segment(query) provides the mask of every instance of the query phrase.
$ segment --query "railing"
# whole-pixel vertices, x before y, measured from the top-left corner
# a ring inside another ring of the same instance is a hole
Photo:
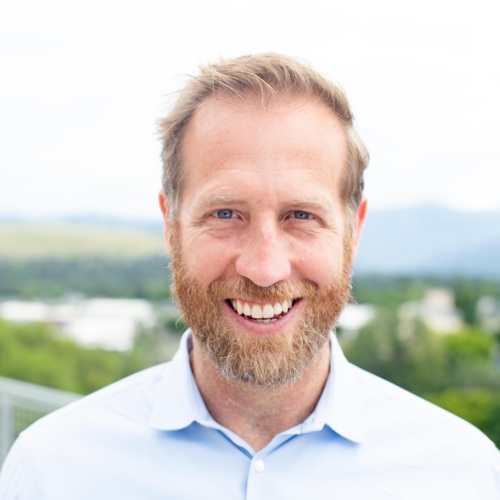
[[[43,416],[81,397],[76,394],[57,390],[33,384],[0,377],[0,467],[13,443],[21,431]]]

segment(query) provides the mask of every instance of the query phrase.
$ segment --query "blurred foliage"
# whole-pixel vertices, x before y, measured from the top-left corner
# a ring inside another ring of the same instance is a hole
[[[460,416],[479,428],[500,447],[500,368],[498,360],[499,345],[494,337],[482,331],[477,327],[467,327],[459,332],[448,334],[437,334],[426,328],[422,322],[416,320],[410,325],[399,323],[395,315],[388,309],[379,309],[376,318],[362,329],[354,340],[343,343],[344,351],[351,362]]]
[[[483,332],[476,316],[476,303],[481,296],[488,295],[500,300],[500,281],[472,279],[458,277],[370,276],[355,277],[353,291],[356,302],[373,304],[377,311],[374,320],[363,328],[354,340],[342,342],[347,356],[355,364],[435,403],[464,418],[478,427],[500,446],[500,332]],[[53,328],[45,325],[14,325],[0,322],[0,375],[84,394],[91,392],[127,375],[170,358],[175,347],[173,342],[169,344],[166,332],[177,335],[186,328],[181,319],[166,316],[158,318],[158,328],[141,332],[130,352],[117,352],[84,348],[65,338]],[[129,260],[95,256],[77,258],[33,260],[24,262],[0,261],[0,295],[22,298],[43,297],[57,297],[69,293],[79,293],[89,296],[125,297],[164,300],[170,295],[170,276],[166,257],[154,257]],[[422,299],[428,289],[433,287],[445,287],[453,292],[466,324],[463,330],[447,335],[433,333],[420,321],[400,322],[396,313],[403,302]]]
[[[120,367],[121,361],[118,353],[98,350],[83,349],[73,342],[62,338],[53,330],[46,325],[36,324],[25,325],[9,324],[2,321],[0,325],[0,375],[56,388],[84,394],[110,383],[116,379],[116,373],[121,372]]]
[[[395,311],[403,301],[415,300],[421,298],[429,286],[434,286],[434,280],[430,280],[422,278],[411,276],[373,275],[354,275],[353,284],[353,295],[356,303],[369,303],[377,306],[381,306],[391,311]]]
[[[482,296],[491,296],[500,298],[500,280],[473,278],[467,278],[458,276],[452,277],[377,275],[355,275],[353,283],[353,295],[357,303],[369,303],[395,312],[402,302],[421,299],[427,290],[432,287],[447,288],[454,293],[457,308],[462,311],[465,322],[472,325],[477,322],[475,310],[477,300]]]
[[[496,392],[479,388],[464,390],[453,388],[434,394],[425,394],[424,397],[428,400],[473,424],[487,434],[490,439],[496,443],[498,448],[500,445],[500,392]]]
[[[87,394],[139,370],[170,359],[173,353],[173,347],[165,341],[165,332],[158,330],[152,330],[139,335],[132,350],[128,352],[121,352],[92,348],[85,348],[66,338],[48,325],[40,324],[11,324],[0,320],[0,376],[12,378],[81,394]]]
[[[67,293],[78,293],[88,296],[143,298],[154,300],[162,300],[170,296],[170,274],[168,268],[168,261],[166,257],[149,257],[134,259],[117,259],[106,255],[80,258],[31,260],[23,262],[0,260],[0,296],[14,296],[20,298],[47,297],[58,297]]]
[[[404,388],[419,393],[426,391],[438,391],[447,386],[446,365],[446,350],[442,339],[428,331],[421,323],[416,323],[413,330],[410,334],[398,329],[397,318],[387,310],[381,310],[375,319],[362,329],[352,343],[343,344],[346,355],[351,362]]]

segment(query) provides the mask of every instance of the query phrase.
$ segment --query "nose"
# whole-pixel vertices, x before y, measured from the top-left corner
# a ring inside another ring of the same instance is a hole
[[[278,224],[271,221],[256,223],[250,225],[244,238],[235,263],[236,273],[249,279],[257,285],[261,287],[268,287],[280,281],[290,278],[292,266],[290,252],[287,243],[286,235],[279,229]]]

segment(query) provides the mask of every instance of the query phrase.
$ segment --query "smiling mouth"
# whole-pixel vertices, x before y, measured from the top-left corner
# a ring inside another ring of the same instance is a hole
[[[286,299],[282,301],[262,304],[246,301],[242,299],[227,299],[227,303],[231,306],[236,313],[248,320],[263,324],[265,324],[277,321],[284,317],[293,307],[299,299]]]

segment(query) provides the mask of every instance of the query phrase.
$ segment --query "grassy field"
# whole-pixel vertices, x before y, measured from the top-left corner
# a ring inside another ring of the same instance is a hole
[[[95,255],[107,255],[119,258],[130,258],[164,254],[163,235],[135,229],[116,228],[55,223],[29,224],[5,223],[0,225],[0,259],[14,259],[19,260],[45,258],[71,257]]]

